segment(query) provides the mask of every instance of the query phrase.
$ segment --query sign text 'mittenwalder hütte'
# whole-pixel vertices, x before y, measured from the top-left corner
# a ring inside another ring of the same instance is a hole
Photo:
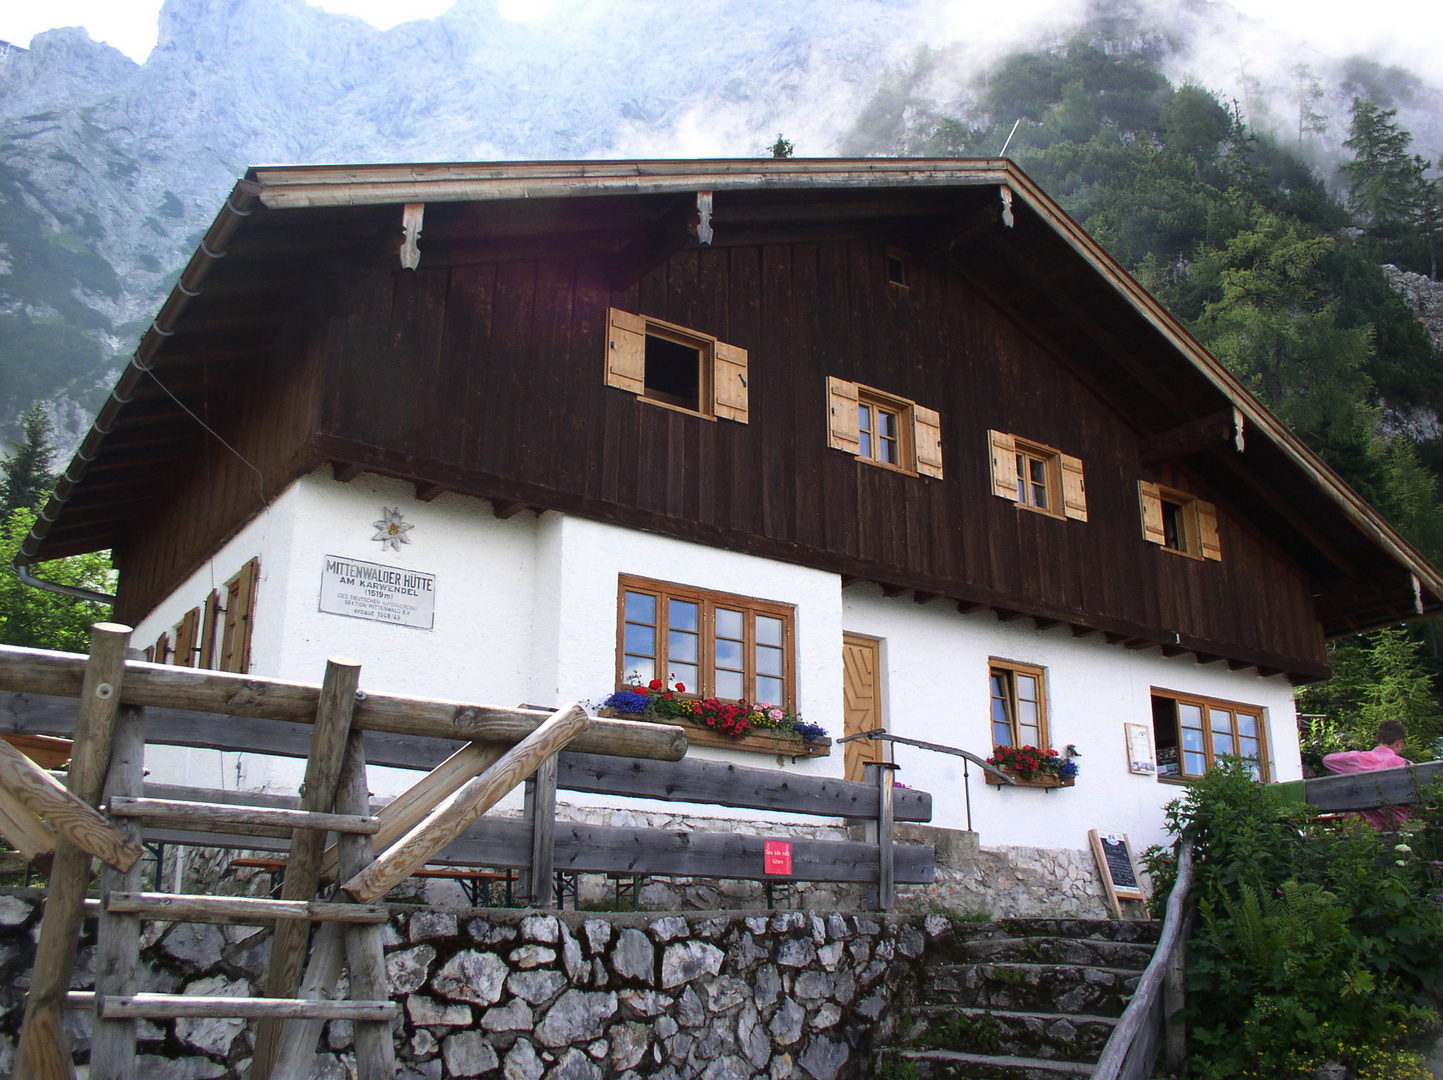
[[[435,576],[422,572],[326,555],[322,577],[319,610],[323,612],[422,629],[433,629],[434,620]]]

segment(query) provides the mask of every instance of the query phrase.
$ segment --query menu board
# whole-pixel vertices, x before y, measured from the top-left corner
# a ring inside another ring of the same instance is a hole
[[[1099,868],[1110,907],[1117,918],[1122,918],[1120,899],[1146,900],[1135,859],[1126,834],[1104,833],[1092,828],[1088,834]]]

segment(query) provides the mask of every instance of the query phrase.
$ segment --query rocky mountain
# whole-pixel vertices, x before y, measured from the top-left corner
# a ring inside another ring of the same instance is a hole
[[[54,401],[61,432],[76,433],[237,177],[252,163],[421,161],[537,158],[757,155],[783,130],[803,155],[897,151],[899,140],[869,124],[920,125],[934,116],[966,113],[995,61],[1012,49],[1056,45],[1081,32],[1111,50],[1142,49],[1176,80],[1208,67],[1223,45],[1261,31],[1224,4],[1195,0],[1079,0],[1070,20],[1035,21],[986,30],[941,0],[690,0],[563,0],[556,16],[534,25],[504,20],[491,0],[461,0],[444,15],[380,31],[359,20],[325,13],[299,0],[166,0],[158,46],[142,66],[73,28],[40,34],[29,49],[0,49],[0,423],[38,397]],[[1443,115],[1415,77],[1367,69],[1424,114]],[[1329,94],[1345,95],[1349,76],[1337,66],[1325,72]],[[1263,116],[1270,82],[1255,73],[1249,85]]]

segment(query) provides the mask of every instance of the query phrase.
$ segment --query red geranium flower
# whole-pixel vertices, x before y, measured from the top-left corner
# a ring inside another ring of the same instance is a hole
[[[648,684],[648,688],[654,691],[663,689],[664,683],[659,679],[653,679]]]

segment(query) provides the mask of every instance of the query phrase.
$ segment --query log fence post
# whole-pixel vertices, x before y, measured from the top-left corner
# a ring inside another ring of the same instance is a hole
[[[525,786],[524,815],[532,829],[532,847],[530,865],[522,886],[523,894],[529,896],[532,906],[539,908],[550,908],[554,906],[554,846],[558,767],[557,755],[553,755],[542,762]]]

